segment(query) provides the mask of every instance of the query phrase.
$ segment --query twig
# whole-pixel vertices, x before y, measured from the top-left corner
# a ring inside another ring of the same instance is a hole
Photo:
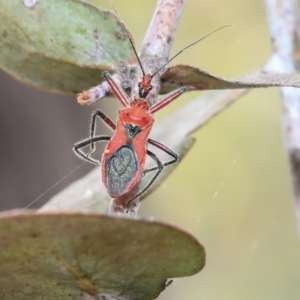
[[[147,73],[153,74],[164,64],[168,61],[169,56],[175,35],[183,10],[186,0],[159,0],[151,22],[142,45],[139,57]],[[81,93],[77,97],[78,103],[84,105],[89,105],[112,93],[106,82],[104,82],[99,85]],[[152,85],[153,87],[148,97],[149,101],[151,105],[156,102],[161,86],[161,84],[159,76],[155,76],[152,81]],[[138,96],[138,82],[141,82],[142,74],[140,69],[137,65],[137,75],[135,79],[135,83],[132,90],[132,99]],[[114,79],[120,86],[124,85],[124,79],[119,75],[123,73],[121,71],[120,74],[113,74]],[[128,89],[131,85],[123,87]]]
[[[159,0],[148,30],[141,47],[140,56],[142,62],[147,67],[146,72],[152,74],[156,72],[160,67],[168,61],[175,34],[185,5],[186,0]],[[159,92],[161,87],[160,76],[158,75],[153,78],[152,83],[153,88],[148,97],[149,101],[151,105],[157,102]],[[136,84],[133,90],[133,96],[138,95],[138,86]],[[142,75],[140,70],[138,68],[138,78],[140,79]]]
[[[108,95],[112,94],[112,92],[107,82],[103,81],[102,83],[88,90],[78,94],[77,96],[77,100],[79,104],[84,105],[88,105],[92,104]],[[115,82],[119,84],[121,86],[122,79],[121,78],[118,74],[113,74],[112,76]]]
[[[299,52],[299,27],[298,6],[296,0],[266,0],[266,4],[269,20],[269,25],[271,34],[273,50],[273,55],[265,69],[268,71],[287,73],[299,72],[299,63],[297,55]],[[291,166],[291,173],[296,203],[296,211],[298,226],[298,231],[300,235],[300,90],[295,88],[281,88],[282,102],[282,110],[283,126],[287,148],[287,152]]]

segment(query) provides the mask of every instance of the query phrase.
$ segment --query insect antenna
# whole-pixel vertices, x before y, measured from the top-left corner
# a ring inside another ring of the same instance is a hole
[[[196,41],[191,44],[187,46],[182,49],[170,59],[161,67],[154,73],[151,75],[151,79],[152,78],[159,72],[168,64],[179,55],[187,49],[191,47],[201,41],[220,30],[225,29],[223,28],[234,26],[232,25],[225,25],[221,27],[220,27],[206,35],[202,37]]]
[[[141,62],[134,45],[133,41],[130,36],[123,22],[120,17],[112,0],[109,0],[112,6],[115,13],[116,13],[117,17],[121,24],[128,38],[132,48],[138,61],[140,67],[143,75],[144,76],[146,75],[143,67]]]

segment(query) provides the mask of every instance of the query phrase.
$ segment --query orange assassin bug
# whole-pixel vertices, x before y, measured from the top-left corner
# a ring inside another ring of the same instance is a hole
[[[90,133],[90,137],[75,144],[73,149],[77,155],[90,162],[99,165],[101,164],[102,180],[111,198],[116,199],[120,202],[129,204],[145,192],[153,183],[159,175],[164,167],[177,162],[179,158],[177,154],[163,144],[148,138],[154,122],[153,114],[180,96],[186,89],[186,87],[179,88],[174,92],[160,102],[150,107],[146,98],[151,89],[151,79],[154,75],[144,73],[143,79],[139,84],[139,97],[130,102],[128,100],[114,81],[108,72],[104,72],[104,76],[114,94],[124,107],[118,111],[117,125],[100,110],[93,111]],[[95,136],[96,122],[97,116],[110,128],[114,131],[114,136]],[[109,141],[102,156],[101,163],[89,156],[94,152],[95,148],[94,143],[101,141]],[[151,151],[146,148],[148,143],[170,155],[172,159],[164,163]],[[138,191],[141,179],[146,172],[157,171],[142,191]],[[150,169],[144,170],[146,155],[152,158],[156,164],[156,167]],[[88,153],[84,153],[81,148],[90,145],[91,151]]]
[[[172,60],[185,50],[210,35],[228,25],[219,28],[186,47],[179,52],[153,74],[146,74],[132,41],[123,23],[121,23],[135,54],[143,75],[142,79],[138,84],[138,88],[139,97],[130,101],[113,79],[108,72],[104,72],[103,75],[111,89],[113,93],[123,106],[125,107],[119,110],[116,124],[100,110],[93,111],[89,138],[83,140],[76,143],[73,149],[76,155],[96,165],[101,165],[102,180],[110,197],[118,202],[120,207],[129,207],[133,201],[143,194],[154,182],[165,167],[175,163],[179,160],[178,155],[166,146],[156,141],[148,138],[154,122],[153,114],[161,109],[176,99],[187,90],[187,87],[182,87],[169,94],[159,102],[151,106],[148,101],[147,97],[152,88],[151,81],[154,76],[159,72]],[[114,131],[113,136],[96,136],[96,118],[99,117],[108,127]],[[108,142],[102,155],[101,162],[91,157],[91,155],[95,150],[95,142],[108,141]],[[172,158],[169,161],[162,163],[158,157],[151,151],[146,148],[149,143],[153,146],[168,154]],[[144,174],[155,171],[155,173],[143,189],[139,191],[141,180]],[[150,169],[145,170],[146,154],[155,162],[156,166]],[[90,144],[90,151],[86,154],[82,149]]]

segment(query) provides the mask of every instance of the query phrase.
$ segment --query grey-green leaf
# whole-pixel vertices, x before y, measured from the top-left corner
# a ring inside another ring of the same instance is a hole
[[[183,85],[188,87],[193,90],[207,90],[230,89],[253,88],[279,86],[300,87],[300,74],[276,74],[260,72],[232,80],[228,80],[223,78],[212,75],[207,72],[195,67],[187,65],[177,65],[167,69],[162,75],[161,79],[163,84],[161,93],[167,93]]]
[[[115,15],[108,11],[101,10],[90,4],[77,0],[49,0],[45,1],[0,0],[0,67],[13,76],[26,83],[36,87],[52,91],[67,93],[77,93],[103,82],[102,71],[114,71],[120,65],[135,60],[127,36]],[[31,6],[27,3],[36,3]]]
[[[203,268],[205,261],[205,253],[203,247],[189,234],[169,225],[152,221],[117,218],[93,214],[36,214],[30,212],[24,215],[2,215],[0,219],[0,300],[6,300],[25,299],[40,300],[120,299],[155,299],[164,288],[167,278],[180,277],[192,275],[198,272]]]

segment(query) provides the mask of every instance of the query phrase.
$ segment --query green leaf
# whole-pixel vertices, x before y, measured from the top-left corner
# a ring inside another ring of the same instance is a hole
[[[52,91],[67,93],[76,93],[103,82],[102,71],[114,71],[119,65],[135,60],[127,36],[116,17],[111,12],[99,9],[85,2],[72,0],[50,0],[44,1],[0,0],[0,67],[13,76],[26,83],[36,87]],[[32,7],[23,3],[35,3]]]
[[[198,272],[203,268],[205,261],[205,253],[203,248],[192,236],[172,226],[152,221],[117,218],[93,214],[35,214],[31,212],[24,215],[2,215],[0,219],[0,300],[28,299],[35,300],[95,299],[102,299],[101,296],[111,299],[155,299],[164,288],[167,278],[179,277],[192,275]]]
[[[167,69],[162,75],[161,79],[163,84],[161,93],[167,93],[183,85],[188,87],[192,90],[211,90],[230,89],[253,88],[279,86],[300,87],[300,74],[277,74],[260,72],[232,80],[228,80],[223,78],[212,75],[207,72],[195,67],[187,65],[177,65]]]

